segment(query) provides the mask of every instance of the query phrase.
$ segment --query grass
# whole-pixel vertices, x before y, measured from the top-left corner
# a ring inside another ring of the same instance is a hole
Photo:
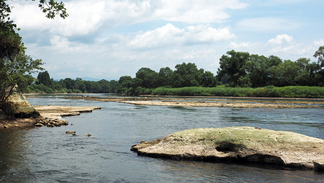
[[[154,95],[167,95],[190,96],[223,96],[246,97],[273,97],[296,98],[324,98],[324,87],[297,86],[276,87],[272,86],[266,86],[268,87],[256,88],[252,88],[230,87],[192,87],[174,88],[170,88],[160,87],[153,90],[152,93]]]

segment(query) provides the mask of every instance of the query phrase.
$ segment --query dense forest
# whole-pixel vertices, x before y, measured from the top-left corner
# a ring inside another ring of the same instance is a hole
[[[118,81],[114,80],[86,81],[79,78],[73,79],[67,78],[56,81],[52,79],[47,71],[40,72],[36,80],[31,76],[25,76],[29,78],[25,83],[19,83],[20,87],[25,88],[25,92],[48,93],[114,93],[134,96],[146,94],[210,95],[240,96],[230,92],[230,87],[239,87],[250,88],[241,91],[244,96],[259,96],[256,94],[251,94],[256,88],[263,87],[271,90],[275,87],[296,86],[324,86],[324,63],[323,59],[324,51],[324,47],[321,47],[315,52],[314,57],[318,58],[318,62],[311,62],[310,59],[302,58],[295,61],[287,60],[283,60],[276,56],[271,56],[267,57],[243,52],[229,51],[220,58],[220,67],[215,75],[210,71],[206,71],[203,69],[198,69],[195,63],[187,63],[177,64],[174,71],[168,67],[162,68],[157,72],[149,68],[140,68],[137,72],[135,78],[128,76],[121,76]],[[225,89],[220,89],[207,92],[207,88],[224,88],[224,85],[228,94],[217,92]],[[278,96],[278,94],[265,95],[268,96]],[[183,93],[184,87],[187,92]],[[307,96],[311,98],[317,96]]]

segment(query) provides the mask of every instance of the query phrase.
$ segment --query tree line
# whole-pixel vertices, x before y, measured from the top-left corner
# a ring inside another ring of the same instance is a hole
[[[287,60],[283,60],[276,56],[272,56],[266,57],[262,55],[250,54],[246,52],[237,52],[233,50],[228,52],[220,58],[220,67],[217,73],[217,79],[225,83],[232,87],[240,86],[241,87],[262,87],[271,85],[279,87],[288,86],[324,86],[324,46],[322,46],[315,52],[314,57],[318,59],[318,62],[311,62],[311,60],[306,58],[301,58],[295,61]]]
[[[47,93],[114,93],[134,96],[146,94],[156,94],[157,90],[153,90],[160,87],[167,88],[200,87],[215,87],[218,85],[224,85],[227,87],[251,87],[253,88],[271,86],[279,87],[290,86],[324,86],[324,47],[322,46],[315,52],[314,57],[318,58],[318,62],[311,62],[310,59],[302,58],[295,61],[287,60],[283,60],[276,56],[272,55],[268,57],[261,55],[251,54],[244,52],[229,51],[220,58],[220,67],[215,76],[212,72],[202,69],[198,69],[195,63],[188,63],[176,64],[174,71],[168,67],[162,68],[157,72],[149,68],[143,67],[138,70],[135,77],[127,76],[122,76],[117,80],[108,81],[103,79],[99,81],[86,81],[79,78],[74,79],[68,78],[62,79],[58,81],[51,79],[47,71],[39,72],[36,83],[30,75],[29,83],[21,83],[22,86],[26,87],[28,92]]]
[[[19,87],[25,88],[25,92],[48,93],[113,93],[129,95],[151,94],[151,92],[154,88],[163,87],[189,87],[194,86],[211,87],[215,87],[217,82],[215,76],[209,71],[205,71],[202,69],[198,69],[194,63],[183,63],[175,66],[175,70],[170,69],[169,67],[161,68],[159,72],[157,72],[149,68],[142,67],[137,71],[135,79],[130,76],[121,76],[118,81],[114,80],[109,81],[104,79],[97,81],[86,81],[81,78],[71,79],[72,78],[67,78],[56,81],[52,78],[50,78],[48,71],[40,72],[35,81],[32,76],[26,76],[28,81],[20,83]]]

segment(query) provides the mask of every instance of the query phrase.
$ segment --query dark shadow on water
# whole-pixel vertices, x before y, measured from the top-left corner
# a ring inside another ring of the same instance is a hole
[[[177,110],[188,111],[197,111],[197,109],[190,107],[176,106],[168,106],[168,108]]]
[[[138,105],[134,108],[137,109],[147,109],[149,107],[142,105]]]

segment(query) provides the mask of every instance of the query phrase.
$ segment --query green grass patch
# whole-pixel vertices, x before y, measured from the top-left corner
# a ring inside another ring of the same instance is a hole
[[[194,87],[174,88],[170,88],[160,87],[152,90],[152,95],[167,95],[188,96],[224,96],[247,97],[274,97],[297,98],[324,98],[324,87],[297,86],[276,87],[272,86],[269,86],[260,88],[226,87]]]

